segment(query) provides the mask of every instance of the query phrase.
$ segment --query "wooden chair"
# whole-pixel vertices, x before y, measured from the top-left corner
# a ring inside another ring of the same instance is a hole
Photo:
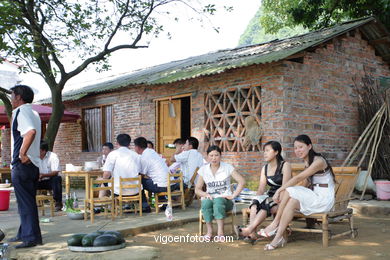
[[[235,215],[232,208],[232,210],[227,212],[226,211],[226,216],[224,220],[224,226],[227,224],[231,224],[231,232],[234,233]],[[199,210],[199,235],[201,236],[203,233],[204,226],[206,223],[204,219],[203,218],[202,212],[203,211]],[[233,193],[233,187],[234,183],[232,183],[230,187],[232,190]],[[204,184],[203,189],[205,192],[206,190],[206,184]],[[215,219],[211,222],[214,224],[216,224],[216,220]],[[225,221],[230,218],[231,220],[227,222]],[[233,207],[234,209],[234,206]]]
[[[321,224],[322,229],[317,229],[313,228],[309,229],[305,228],[296,228],[292,227],[293,231],[307,232],[318,233],[322,233],[323,247],[328,247],[329,240],[335,238],[345,235],[351,235],[352,239],[357,235],[357,231],[353,225],[353,208],[347,208],[358,176],[360,171],[359,167],[332,167],[336,177],[335,192],[335,203],[333,208],[328,212],[318,213],[306,216],[298,212],[293,216],[296,218],[312,219]],[[349,223],[349,229],[336,235],[330,228],[329,224],[342,222],[344,219],[348,219]]]
[[[86,199],[85,204],[86,206],[84,216],[84,220],[87,220],[87,214],[89,210],[92,225],[94,221],[94,210],[95,206],[101,206],[105,207],[105,209],[104,214],[107,218],[108,206],[111,206],[111,217],[113,221],[115,218],[115,211],[114,188],[114,181],[112,177],[111,179],[97,180],[96,180],[92,178],[90,180],[90,194],[88,199]],[[94,197],[94,193],[97,192],[101,191],[102,190],[110,191],[110,196],[105,196],[101,198],[98,198]],[[108,185],[107,187],[103,185],[101,185],[105,183],[109,184]],[[96,185],[97,187],[94,186]]]
[[[234,232],[235,214],[234,215],[233,211],[228,211],[227,213],[226,211],[226,216],[224,220],[224,225],[229,224],[231,225],[231,230],[232,234]],[[202,236],[203,234],[204,226],[206,223],[203,217],[202,212],[203,211],[199,210],[199,236]],[[214,224],[216,224],[216,220],[215,219],[211,222]],[[227,222],[225,221],[229,219],[231,220]]]
[[[194,183],[196,178],[198,174],[199,167],[197,167],[194,172],[190,180],[189,184],[186,189],[184,193],[185,202],[185,206],[187,207],[191,205],[195,196],[195,187]]]
[[[49,201],[51,218],[52,217],[54,217],[54,199],[51,190],[37,190],[36,201],[38,212],[41,211],[42,216],[45,216],[45,201]]]
[[[185,206],[184,193],[183,176],[182,172],[171,174],[169,171],[168,173],[167,188],[167,192],[165,192],[155,193],[155,203],[156,213],[159,213],[159,205],[167,204],[167,203],[171,205],[172,207],[175,206],[181,206],[183,210],[187,207]],[[181,189],[172,191],[171,185],[177,184],[175,183],[179,183]],[[159,200],[159,196],[166,196],[169,198],[166,200]],[[174,201],[171,197],[179,197],[179,200]]]
[[[115,204],[116,214],[118,217],[118,212],[122,218],[123,211],[124,212],[133,212],[137,213],[137,207],[138,206],[134,205],[134,209],[127,209],[123,210],[123,203],[129,203],[134,204],[138,202],[139,213],[141,217],[142,215],[142,192],[141,194],[142,186],[142,177],[140,174],[138,177],[132,178],[124,178],[120,177],[120,185],[119,196],[115,196]],[[134,195],[123,195],[123,190],[125,189],[138,189],[138,194]],[[132,184],[127,184],[129,183],[134,183]]]

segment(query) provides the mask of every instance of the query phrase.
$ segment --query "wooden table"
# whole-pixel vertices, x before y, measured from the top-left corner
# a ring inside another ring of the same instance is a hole
[[[4,182],[3,179],[3,175],[11,175],[11,169],[8,167],[4,168],[0,168],[0,181],[3,182]],[[11,180],[10,178],[9,181],[11,184]],[[11,176],[9,177],[11,178]]]
[[[70,194],[70,178],[73,177],[84,177],[85,179],[85,194],[84,207],[86,210],[86,202],[89,198],[90,190],[90,178],[93,177],[102,177],[103,175],[103,171],[99,170],[95,170],[93,171],[63,171],[62,173],[65,177],[65,182],[66,194]]]

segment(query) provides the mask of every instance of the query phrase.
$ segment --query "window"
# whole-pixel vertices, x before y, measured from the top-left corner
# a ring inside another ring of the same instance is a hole
[[[103,143],[108,142],[112,142],[112,106],[102,106],[93,108],[83,109],[83,152],[99,152],[101,149]]]
[[[205,95],[205,126],[204,131],[206,144],[205,149],[207,149],[209,145],[218,145],[223,152],[261,151],[260,144],[252,145],[244,145],[245,134],[247,130],[245,124],[245,120],[248,116],[252,116],[260,126],[261,114],[261,87],[242,87],[240,88],[230,88],[220,92],[213,92]]]

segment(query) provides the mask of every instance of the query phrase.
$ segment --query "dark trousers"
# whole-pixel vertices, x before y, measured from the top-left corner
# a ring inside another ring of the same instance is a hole
[[[31,242],[42,243],[42,239],[40,227],[36,202],[36,188],[39,177],[39,168],[32,163],[26,164],[22,164],[21,162],[17,162],[17,163],[13,165],[12,172],[12,183],[14,187],[15,195],[17,200],[18,210],[20,217],[20,222],[21,222],[17,236],[17,238],[25,242]]]
[[[57,176],[59,175],[50,177],[50,179],[46,180],[38,181],[37,185],[37,189],[41,189],[52,190],[53,192],[53,197],[57,204],[58,203],[62,203],[62,180],[61,176]]]
[[[143,188],[142,193],[142,207],[145,208],[149,207],[148,200],[147,202],[146,196],[144,190],[155,193],[161,192],[165,192],[167,191],[167,187],[160,187],[153,183],[153,180],[149,178],[142,178],[142,184]]]

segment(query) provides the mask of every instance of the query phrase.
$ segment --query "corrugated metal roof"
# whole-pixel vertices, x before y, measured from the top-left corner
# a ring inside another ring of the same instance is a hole
[[[132,85],[145,84],[149,85],[170,83],[182,80],[220,73],[229,69],[242,67],[257,64],[263,64],[282,60],[311,47],[314,47],[333,38],[356,28],[368,25],[363,31],[368,35],[369,39],[376,39],[383,36],[388,33],[383,26],[378,30],[377,26],[382,26],[372,17],[347,22],[330,28],[324,29],[285,39],[272,41],[255,45],[246,46],[238,48],[222,50],[159,65],[155,66],[112,78],[102,82],[85,86],[81,88],[63,93],[63,101],[77,100],[85,96],[90,94],[111,91],[124,87]],[[376,50],[385,54],[389,53],[388,47],[376,46],[383,49]]]

